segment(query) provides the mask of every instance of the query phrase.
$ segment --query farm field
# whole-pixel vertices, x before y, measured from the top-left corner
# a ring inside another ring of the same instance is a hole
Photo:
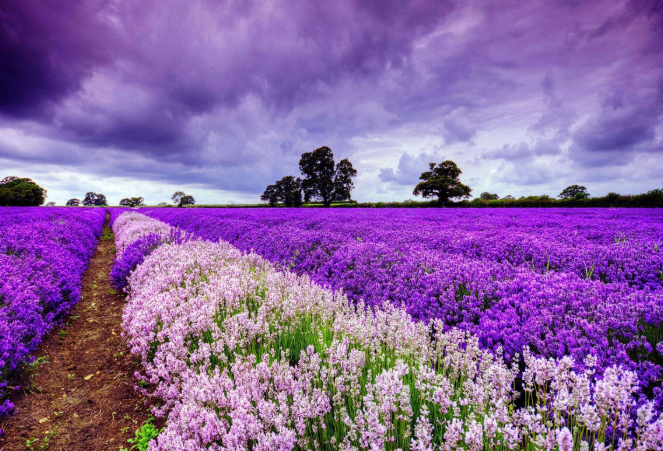
[[[663,405],[659,389],[663,360],[658,344],[663,340],[663,215],[656,210],[523,210],[467,212],[443,210],[374,210],[352,211],[249,210],[185,211],[159,208],[147,214],[209,241],[224,240],[245,251],[254,251],[275,265],[306,275],[321,285],[343,290],[350,300],[376,306],[386,302],[403,307],[416,320],[440,319],[448,327],[459,327],[478,336],[482,347],[495,350],[500,346],[509,360],[528,346],[539,355],[555,358],[571,355],[580,363],[588,353],[596,357],[599,371],[616,363],[637,371],[642,383],[657,400],[659,410]]]
[[[202,449],[227,443],[269,449],[306,447],[370,449],[383,443],[386,449],[425,449],[433,443],[476,450],[480,442],[492,449],[536,448],[547,440],[566,450],[565,440],[595,449],[605,441],[628,448],[639,442],[643,448],[660,446],[661,358],[661,214],[654,211],[564,211],[450,212],[245,210],[203,211],[158,209],[142,211],[179,229],[163,229],[163,224],[132,212],[114,224],[119,248],[130,249],[130,242],[142,242],[140,254],[151,254],[128,279],[131,292],[124,322],[133,352],[141,356],[146,378],[166,404],[156,411],[168,418],[154,449]],[[639,439],[633,430],[651,426]]]

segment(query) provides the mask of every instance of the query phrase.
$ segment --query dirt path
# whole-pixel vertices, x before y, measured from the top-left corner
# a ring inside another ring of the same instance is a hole
[[[115,293],[111,286],[108,274],[115,252],[114,240],[107,221],[97,249],[84,276],[82,301],[72,309],[65,328],[55,328],[44,341],[36,354],[37,362],[25,370],[20,381],[21,390],[13,400],[16,405],[15,413],[0,420],[0,427],[5,433],[0,439],[0,451],[21,450],[117,450],[128,447],[127,439],[133,437],[135,431],[148,418],[142,398],[133,390],[136,381],[132,374],[139,366],[129,354],[125,343],[121,336],[121,319],[124,297]]]

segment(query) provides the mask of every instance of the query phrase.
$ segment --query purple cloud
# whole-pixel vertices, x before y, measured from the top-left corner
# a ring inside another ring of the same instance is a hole
[[[573,144],[571,148],[571,156],[586,165],[598,165],[617,164],[632,159],[635,152],[663,152],[663,139],[656,133],[663,117],[663,75],[654,85],[612,90],[604,99],[599,113],[582,123],[573,134]]]
[[[481,158],[493,160],[498,159],[512,161],[530,159],[539,156],[547,156],[560,155],[562,152],[559,147],[554,141],[546,140],[538,140],[535,144],[531,145],[521,141],[518,145],[504,144],[502,147],[482,154]]]
[[[382,182],[388,182],[400,185],[416,185],[421,174],[429,169],[429,163],[434,162],[438,163],[445,160],[443,157],[438,157],[430,155],[426,153],[422,153],[415,157],[407,153],[403,153],[399,160],[398,166],[395,170],[392,168],[382,168],[379,173],[379,177]]]

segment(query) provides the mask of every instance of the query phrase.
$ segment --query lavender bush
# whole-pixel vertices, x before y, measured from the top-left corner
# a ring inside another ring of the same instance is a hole
[[[115,236],[117,254],[112,266],[110,277],[114,288],[124,290],[128,287],[127,279],[129,275],[152,251],[165,242],[172,243],[180,243],[186,239],[186,234],[175,229],[160,221],[152,219],[138,213],[115,209],[111,215],[111,226]]]
[[[20,364],[28,359],[43,337],[53,326],[81,297],[82,276],[93,253],[105,219],[105,210],[54,208],[14,208],[0,209],[0,415],[9,413],[13,408],[12,403],[5,398],[11,379],[15,376]]]
[[[151,233],[136,240],[125,249],[120,258],[114,260],[110,274],[111,281],[114,288],[120,290],[124,290],[128,284],[127,279],[130,274],[137,266],[143,262],[144,258],[148,255],[155,249],[162,244],[162,237],[156,233]]]
[[[494,351],[481,348],[479,338],[436,319],[415,322],[405,310],[388,303],[374,309],[311,282],[307,276],[279,270],[254,253],[244,254],[226,242],[193,241],[159,246],[129,277],[131,292],[122,322],[133,353],[140,355],[146,380],[156,387],[152,395],[163,403],[154,413],[167,416],[166,427],[150,445],[153,450],[211,450],[234,449],[273,450],[311,449],[348,450],[482,450],[545,449],[565,451],[630,449],[657,450],[663,448],[663,421],[650,401],[639,406],[635,422],[630,414],[639,388],[638,374],[622,366],[609,365],[597,375],[597,358],[589,354],[579,366],[571,355],[556,359],[536,356],[528,347],[523,349],[522,372],[506,363],[499,346]],[[132,228],[144,223],[148,230],[154,225],[148,220],[134,219]],[[514,388],[519,373],[523,389]]]

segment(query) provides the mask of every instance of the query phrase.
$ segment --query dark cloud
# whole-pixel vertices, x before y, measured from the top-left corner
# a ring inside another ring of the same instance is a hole
[[[43,108],[51,103],[59,101],[80,88],[82,80],[89,75],[94,67],[101,64],[108,64],[123,53],[122,43],[117,40],[110,26],[101,19],[99,14],[110,6],[111,1],[74,1],[58,0],[50,2],[1,0],[0,8],[0,112],[12,116],[38,116],[44,113]]]
[[[570,150],[570,156],[584,165],[602,166],[607,165],[619,165],[632,160],[635,152],[663,152],[663,141],[661,136],[657,134],[657,128],[661,126],[663,117],[663,77],[652,86],[631,86],[614,89],[605,96],[598,114],[585,121],[573,132],[573,143]]]
[[[496,171],[491,173],[490,182],[494,184],[516,187],[524,186],[529,187],[544,185],[559,179],[558,172],[561,172],[559,166],[543,162],[529,161],[523,161],[516,164],[510,162],[501,164]]]
[[[445,144],[449,145],[464,142],[474,144],[473,138],[474,138],[477,132],[477,128],[475,124],[473,124],[465,114],[465,108],[458,108],[445,117],[444,122],[444,134]]]
[[[576,120],[576,114],[574,108],[567,106],[558,93],[557,82],[552,71],[546,73],[541,84],[544,95],[544,106],[539,120],[530,127],[530,130],[543,134],[551,131],[557,140],[567,138],[570,128]]]

